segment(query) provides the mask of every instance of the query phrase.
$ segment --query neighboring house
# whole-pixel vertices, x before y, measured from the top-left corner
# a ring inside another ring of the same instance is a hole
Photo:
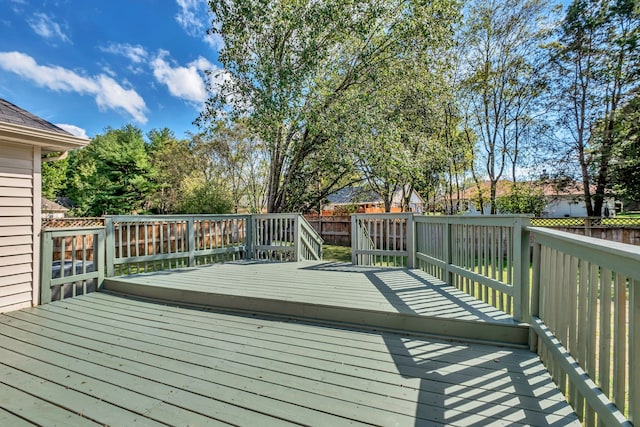
[[[573,181],[559,185],[552,182],[546,182],[541,187],[545,196],[547,203],[542,215],[545,217],[587,217],[587,212],[584,194],[584,187],[582,183]],[[614,216],[621,204],[614,199],[611,195],[604,198],[603,213],[604,216]],[[590,187],[592,196],[595,193],[596,189],[595,185]]]
[[[332,215],[344,213],[352,209],[359,213],[385,213],[385,207],[383,199],[375,192],[367,188],[360,186],[346,187],[332,194],[327,197],[327,203],[322,206],[322,215]],[[422,214],[424,207],[424,201],[420,195],[414,190],[411,195],[409,206],[410,211],[415,213]],[[402,212],[402,189],[398,189],[392,197],[391,212]]]
[[[69,150],[79,148],[88,144],[89,140],[75,136],[52,124],[0,98],[0,312],[15,310],[38,304],[39,300],[40,227],[41,221],[41,163],[43,155],[59,152],[65,153]]]
[[[42,218],[53,219],[64,218],[68,209],[65,207],[57,203],[42,197],[41,200],[41,210]]]
[[[542,217],[586,217],[587,213],[584,197],[584,188],[582,182],[570,181],[555,182],[547,180],[542,182],[524,182],[519,184],[527,185],[542,192],[547,203],[542,213]],[[478,187],[474,185],[460,192],[460,200],[454,192],[453,205],[459,207],[459,212],[470,214],[481,214],[478,204],[479,194]],[[492,206],[489,202],[490,186],[489,182],[483,182],[480,187],[484,199],[483,208],[484,214],[489,214]],[[511,194],[512,182],[504,180],[497,183],[496,197],[505,196]],[[611,217],[615,215],[617,203],[614,197],[605,197],[605,206]],[[592,195],[595,190],[595,185],[592,190]]]

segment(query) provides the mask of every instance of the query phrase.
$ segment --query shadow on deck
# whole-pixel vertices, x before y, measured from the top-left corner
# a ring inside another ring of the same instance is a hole
[[[390,331],[465,341],[524,347],[528,341],[528,326],[514,321],[509,315],[450,286],[430,275],[419,270],[390,268],[360,267],[345,263],[322,262],[279,263],[251,261],[240,261],[201,267],[110,278],[105,280],[105,291],[170,302],[229,310],[352,326],[369,329]]]
[[[64,300],[0,316],[0,425],[241,425],[396,426],[579,425],[577,418],[535,354],[518,347],[518,336],[527,330],[508,316],[416,270],[366,268],[334,263],[274,263],[236,262],[189,269],[166,271],[106,280],[105,291]],[[510,346],[479,345],[478,331],[486,331],[487,340]]]

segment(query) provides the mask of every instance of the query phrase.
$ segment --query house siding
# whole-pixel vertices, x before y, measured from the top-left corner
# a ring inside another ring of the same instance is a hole
[[[36,222],[39,218],[39,203],[34,196],[39,189],[39,184],[35,184],[35,173],[39,175],[40,167],[39,163],[40,149],[36,147],[27,147],[0,141],[0,313],[32,306],[37,290],[32,286],[37,277],[38,252],[39,248],[35,238],[40,228]]]

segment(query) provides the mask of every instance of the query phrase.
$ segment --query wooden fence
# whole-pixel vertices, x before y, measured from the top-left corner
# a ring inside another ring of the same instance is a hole
[[[600,218],[602,217],[576,217],[572,218],[532,218],[531,225],[537,227],[553,228],[554,229],[584,236],[593,237],[621,243],[640,245],[640,218],[630,217]]]
[[[308,222],[322,238],[326,244],[342,246],[351,246],[351,217],[347,215],[345,216],[329,216],[305,215],[305,217]]]

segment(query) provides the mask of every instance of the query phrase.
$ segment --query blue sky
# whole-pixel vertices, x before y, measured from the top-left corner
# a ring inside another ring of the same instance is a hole
[[[0,0],[0,97],[5,99],[75,134],[91,137],[103,133],[106,127],[118,127],[130,123],[146,132],[155,128],[169,128],[180,138],[198,130],[192,123],[198,115],[207,96],[204,70],[219,71],[217,59],[220,40],[205,34],[212,20],[205,0]]]

